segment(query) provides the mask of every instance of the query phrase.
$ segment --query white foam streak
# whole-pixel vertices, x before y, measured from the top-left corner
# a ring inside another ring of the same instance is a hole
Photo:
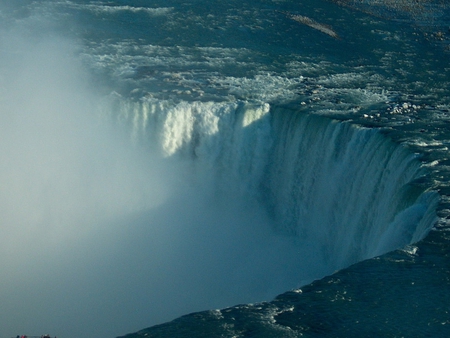
[[[149,14],[153,16],[160,15],[164,15],[173,10],[173,8],[169,8],[165,7],[159,8],[136,7],[130,6],[117,6],[97,5],[88,5],[84,7],[103,15],[104,12],[109,13],[114,13],[118,12],[129,11],[134,13],[139,12],[144,12]]]
[[[98,15],[105,14],[114,14],[120,12],[130,12],[134,13],[143,12],[153,16],[165,15],[174,9],[171,7],[159,7],[155,8],[123,5],[114,5],[99,1],[95,3],[91,4],[84,4],[80,5],[69,1],[65,1],[61,2],[57,1],[54,5],[60,5],[66,7],[71,7],[83,10],[88,10],[93,12]]]

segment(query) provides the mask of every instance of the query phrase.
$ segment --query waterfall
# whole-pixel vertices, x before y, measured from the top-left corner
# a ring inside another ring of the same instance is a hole
[[[219,195],[231,190],[261,204],[272,221],[274,233],[290,237],[299,243],[312,242],[321,255],[321,260],[334,269],[393,250],[418,241],[425,236],[436,220],[435,209],[439,198],[435,192],[426,191],[414,182],[426,173],[420,162],[407,148],[392,141],[377,130],[359,127],[347,122],[340,122],[323,117],[270,106],[266,103],[236,102],[177,102],[146,99],[138,102],[116,100],[113,112],[117,119],[130,124],[134,138],[158,148],[166,158],[177,157],[191,163],[194,172],[193,179],[201,183],[208,182],[214,186],[214,194]]]

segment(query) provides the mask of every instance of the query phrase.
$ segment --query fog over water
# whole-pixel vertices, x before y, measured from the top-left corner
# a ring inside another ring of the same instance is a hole
[[[105,312],[105,319],[117,312],[109,304],[112,291],[117,289],[123,275],[118,267],[109,272],[107,266],[113,254],[123,250],[122,230],[118,222],[127,215],[156,207],[167,199],[171,184],[161,175],[155,161],[135,147],[131,147],[127,137],[95,115],[93,90],[73,54],[72,42],[56,37],[35,41],[11,32],[2,36],[1,121],[0,168],[1,192],[1,249],[3,258],[0,263],[2,271],[1,287],[3,318],[9,318],[7,324],[2,322],[2,335],[11,334],[11,330],[45,330],[49,327],[61,332],[71,332],[76,336],[90,324],[80,322],[76,314],[87,313],[93,322],[103,321],[92,314]],[[121,301],[119,296],[113,300],[120,306]]]

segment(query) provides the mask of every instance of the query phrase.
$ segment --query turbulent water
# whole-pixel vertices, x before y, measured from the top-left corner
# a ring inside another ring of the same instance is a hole
[[[63,337],[113,337],[136,331],[126,337],[276,337],[447,336],[450,332],[450,252],[448,248],[449,172],[450,67],[449,63],[450,9],[446,1],[248,1],[57,1],[7,0],[0,3],[0,254],[0,336],[47,334]]]

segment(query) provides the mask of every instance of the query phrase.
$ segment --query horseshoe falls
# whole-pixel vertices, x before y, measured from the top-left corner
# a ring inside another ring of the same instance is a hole
[[[0,336],[5,337],[50,335],[61,337],[360,337],[376,335],[383,337],[447,337],[450,333],[449,167],[450,73],[450,6],[444,1],[333,1],[329,0],[184,1],[180,0],[86,1],[5,0],[0,3],[0,266]]]

